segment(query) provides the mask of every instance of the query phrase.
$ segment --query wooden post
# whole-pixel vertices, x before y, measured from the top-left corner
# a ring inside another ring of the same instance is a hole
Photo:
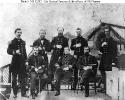
[[[1,77],[0,75],[1,79],[1,82],[3,82],[3,69],[0,70],[1,72]]]

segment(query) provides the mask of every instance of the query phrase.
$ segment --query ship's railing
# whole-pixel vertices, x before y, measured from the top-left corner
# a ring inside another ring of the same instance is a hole
[[[8,100],[10,96],[11,90],[11,74],[9,70],[10,66],[10,64],[8,64],[0,68],[0,96],[1,100]]]
[[[9,70],[10,66],[10,64],[8,64],[0,68],[0,82],[3,83],[11,83],[11,74]]]

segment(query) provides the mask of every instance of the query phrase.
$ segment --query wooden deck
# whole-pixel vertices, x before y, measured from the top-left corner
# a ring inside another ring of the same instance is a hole
[[[38,95],[35,99],[36,100],[112,100],[110,97],[104,94],[100,93],[96,92],[98,93],[95,95],[94,90],[90,90],[90,96],[89,97],[85,97],[85,93],[83,89],[82,93],[79,89],[78,95],[77,93],[73,93],[75,92],[70,90],[66,90],[67,88],[67,86],[63,85],[60,87],[62,88],[61,93],[62,94],[58,96],[54,96],[55,92],[53,91],[48,91],[50,92],[46,91],[43,91],[40,93]],[[9,100],[32,100],[32,98],[30,95],[29,98],[23,97],[22,98],[20,93],[21,92],[19,92],[16,99],[13,98],[13,93],[11,93],[10,98]]]

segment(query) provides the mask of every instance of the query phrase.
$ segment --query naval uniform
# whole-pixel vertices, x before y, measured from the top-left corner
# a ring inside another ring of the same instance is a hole
[[[53,51],[50,62],[51,75],[51,79],[53,82],[55,70],[56,68],[55,69],[55,64],[58,60],[59,57],[63,56],[64,48],[67,47],[68,47],[68,39],[63,36],[56,36],[58,37],[54,37],[52,40],[51,45],[51,50],[53,50]],[[56,45],[60,45],[63,47],[61,49],[57,48]],[[51,87],[53,90],[54,87],[51,83]]]
[[[61,81],[65,74],[65,76],[68,76],[64,78],[71,78],[72,74],[72,70],[73,72],[72,68],[68,68],[70,69],[68,71],[64,71],[64,68],[70,66],[68,65],[72,65],[73,68],[76,63],[76,61],[75,57],[70,54],[65,54],[64,56],[60,57],[58,61],[57,62],[58,65],[59,63],[59,67],[60,68],[56,69],[54,76],[54,80],[56,80],[55,86],[56,92],[57,90],[60,94],[60,85]]]
[[[115,61],[117,54],[117,42],[112,39],[114,38],[110,37],[108,38],[104,38],[101,40],[101,44],[105,42],[108,44],[103,46],[103,48],[101,45],[100,52],[102,52],[102,55],[99,69],[99,70],[103,71],[101,70],[106,71],[111,71],[112,69],[111,65],[113,61],[114,62]]]
[[[41,85],[41,90],[42,90],[44,86],[45,86],[47,82],[47,77],[48,79],[47,74],[47,62],[43,59],[41,55],[36,55],[38,56],[32,55],[31,55],[28,60],[29,66],[34,66],[36,68],[41,67],[39,66],[43,67],[37,71],[39,72],[37,73],[34,68],[32,69],[30,69],[30,78],[31,76],[30,82],[31,86],[30,84],[31,89],[31,93],[32,95],[35,94],[35,89],[37,85],[35,84],[37,83],[36,80],[37,76],[39,75],[39,76],[41,80],[41,84],[40,87]],[[38,87],[37,89],[39,89]]]
[[[48,40],[45,38],[41,39],[43,38],[40,38],[36,40],[33,44],[33,46],[40,46],[41,48],[41,50],[39,50],[39,54],[44,57],[45,60],[48,64],[48,59],[47,52],[50,52],[51,50],[51,48],[49,40]]]
[[[80,56],[84,55],[84,47],[89,45],[87,44],[89,43],[85,40],[86,39],[81,36],[78,36],[74,39],[73,40],[72,38],[71,45],[70,49],[73,50],[74,50],[74,56],[77,56],[77,60],[79,57]],[[77,74],[78,76],[78,71],[77,67],[75,67],[74,74],[75,75],[74,80],[75,80],[74,84],[73,89],[76,89],[77,82],[78,80],[78,78]],[[77,43],[81,43],[81,47],[75,47],[76,44],[79,44]]]
[[[77,58],[80,56],[84,55],[84,47],[87,46],[88,46],[88,44],[86,40],[84,40],[86,39],[81,36],[77,36],[74,40],[73,38],[71,42],[71,48],[70,46],[71,50],[74,50],[74,55],[79,56]],[[78,47],[73,46],[79,43],[81,43],[81,45],[82,46]]]
[[[108,37],[110,38],[103,38],[101,41],[100,53],[101,52],[102,52],[102,56],[101,57],[99,69],[101,72],[102,77],[102,81],[104,84],[104,89],[106,89],[106,85],[105,80],[106,80],[105,77],[106,79],[105,75],[106,75],[105,72],[106,71],[112,71],[112,68],[111,63],[112,65],[113,61],[114,63],[117,56],[117,43],[118,42],[114,41],[112,37]],[[107,45],[102,46],[102,45],[105,41],[107,44]]]
[[[81,83],[85,85],[85,94],[88,95],[89,95],[89,79],[90,77],[94,77],[96,74],[98,65],[97,61],[95,57],[89,54],[88,55],[84,55],[80,57],[79,58],[77,62],[78,63],[80,67],[78,68],[80,69]],[[87,66],[92,66],[92,69],[89,69],[85,70],[82,68]],[[95,65],[90,65],[93,64]]]
[[[23,39],[14,38],[9,44],[8,46],[7,53],[13,56],[12,59],[10,68],[10,72],[12,72],[12,86],[14,94],[15,95],[17,95],[18,88],[17,85],[17,76],[19,77],[18,79],[20,83],[21,93],[22,96],[25,96],[26,95],[25,82],[26,69],[25,62],[27,60],[27,56],[25,46],[25,41],[21,40]],[[21,54],[19,55],[20,54],[16,54],[16,50],[19,50]]]

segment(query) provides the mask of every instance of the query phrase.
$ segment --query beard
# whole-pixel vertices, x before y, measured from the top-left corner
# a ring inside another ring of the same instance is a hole
[[[41,39],[44,39],[46,37],[44,36],[40,36]]]
[[[63,33],[58,33],[59,38],[60,37],[63,36]]]
[[[85,56],[88,56],[89,54],[89,52],[85,52]]]
[[[82,35],[81,34],[80,32],[77,32],[77,35],[78,37]]]

